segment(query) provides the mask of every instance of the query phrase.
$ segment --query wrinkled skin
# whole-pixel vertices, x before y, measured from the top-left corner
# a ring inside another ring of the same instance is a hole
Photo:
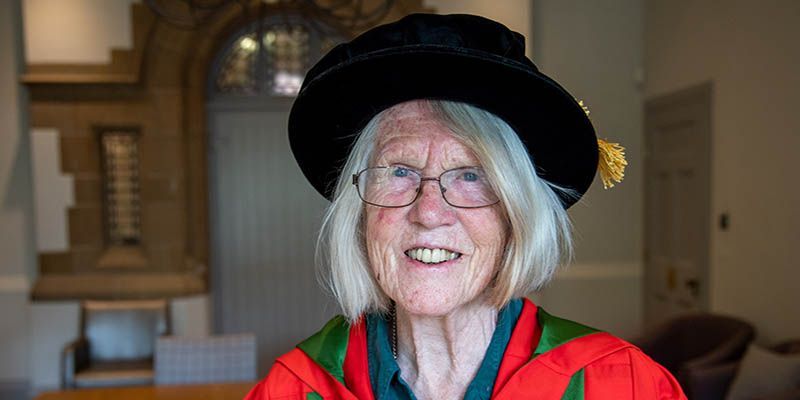
[[[374,273],[385,293],[409,313],[431,316],[444,316],[477,299],[484,292],[494,275],[501,258],[506,241],[506,229],[499,205],[475,209],[464,209],[452,207],[445,202],[436,181],[423,182],[421,195],[413,205],[401,208],[383,208],[368,205],[366,211],[366,235],[369,260]],[[381,123],[373,165],[403,165],[421,172],[424,177],[436,177],[446,170],[459,167],[481,165],[472,151],[453,136],[447,127],[435,120],[423,102],[408,102],[393,107]],[[427,265],[409,258],[404,252],[413,247],[445,248],[462,254],[458,259],[435,265]]]

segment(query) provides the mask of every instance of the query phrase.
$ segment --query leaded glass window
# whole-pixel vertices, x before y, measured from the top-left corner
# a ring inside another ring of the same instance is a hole
[[[270,92],[274,95],[284,95],[289,96],[296,95],[299,91],[303,78],[308,67],[308,60],[309,34],[305,27],[298,25],[292,26],[278,26],[264,34],[264,45],[267,51],[267,74],[271,79]]]
[[[256,92],[256,67],[258,44],[254,34],[248,34],[237,39],[227,53],[224,64],[217,75],[216,84],[216,88],[222,92],[240,92],[245,93],[252,92]]]
[[[221,58],[217,60],[211,89],[213,93],[240,95],[263,94],[280,97],[295,96],[299,90],[306,72],[319,57],[342,40],[342,36],[320,25],[319,20],[312,25],[300,17],[290,18],[268,18],[238,33],[221,53]]]
[[[104,196],[106,237],[109,245],[116,246],[123,245],[138,245],[141,240],[140,216],[139,179],[139,150],[138,135],[136,131],[128,130],[107,130],[101,132],[100,137],[104,177]]]

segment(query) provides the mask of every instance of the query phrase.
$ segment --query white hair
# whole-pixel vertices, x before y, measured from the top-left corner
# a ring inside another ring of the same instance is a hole
[[[556,186],[538,177],[527,150],[514,130],[504,121],[492,113],[464,103],[439,100],[425,100],[435,117],[452,131],[453,135],[464,143],[474,152],[488,176],[500,200],[509,230],[505,251],[496,275],[489,288],[489,298],[498,309],[514,298],[524,296],[543,287],[551,278],[557,268],[572,259],[573,251],[570,220],[556,192],[566,196],[576,196],[575,191]],[[364,233],[364,206],[352,182],[352,175],[368,167],[374,151],[380,124],[388,110],[384,110],[373,118],[359,134],[341,171],[335,189],[332,203],[326,212],[317,244],[317,261],[323,282],[340,304],[346,318],[355,322],[364,312],[387,311],[390,302],[373,276],[367,256]]]

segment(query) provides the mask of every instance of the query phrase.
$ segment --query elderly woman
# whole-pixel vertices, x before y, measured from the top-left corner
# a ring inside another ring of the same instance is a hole
[[[592,183],[602,152],[584,109],[557,83],[540,73],[524,53],[524,37],[493,21],[472,15],[415,15],[373,29],[331,51],[308,74],[290,115],[289,130],[292,151],[309,182],[332,202],[324,221],[318,251],[331,289],[345,313],[277,360],[269,375],[248,394],[248,399],[558,399],[565,398],[662,399],[685,398],[672,376],[629,343],[588,327],[549,315],[524,297],[547,283],[557,267],[571,258],[570,222],[565,210],[577,201]]]

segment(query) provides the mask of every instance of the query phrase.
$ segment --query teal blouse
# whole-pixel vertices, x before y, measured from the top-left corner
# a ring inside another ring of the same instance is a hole
[[[391,349],[390,324],[387,316],[376,314],[369,314],[366,318],[368,365],[372,389],[376,400],[417,400],[408,384],[400,377],[400,369],[393,357]],[[475,377],[468,387],[463,400],[488,400],[492,393],[493,387],[505,349],[521,312],[523,304],[522,299],[514,299],[498,313],[496,327],[486,353]]]

